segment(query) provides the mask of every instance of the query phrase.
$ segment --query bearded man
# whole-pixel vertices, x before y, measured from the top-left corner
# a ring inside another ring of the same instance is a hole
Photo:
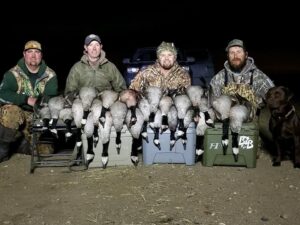
[[[240,118],[244,118],[242,122],[249,122],[256,118],[260,110],[264,105],[265,96],[267,92],[274,84],[269,77],[256,67],[253,58],[249,57],[243,41],[238,39],[234,39],[229,42],[226,48],[227,55],[227,59],[224,64],[224,68],[213,77],[210,83],[210,102],[216,112],[217,117],[223,124],[223,128],[222,143],[225,155],[228,144],[228,137],[229,127],[230,127],[232,135],[236,141],[232,141],[233,145],[233,153],[235,157],[235,161],[237,161],[237,156],[239,152],[237,144],[237,138],[239,131],[240,133],[241,126],[236,126],[236,121],[240,120]],[[220,108],[223,99],[224,95],[230,98],[226,107]]]

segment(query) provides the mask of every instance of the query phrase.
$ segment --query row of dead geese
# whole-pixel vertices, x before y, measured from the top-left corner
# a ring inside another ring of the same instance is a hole
[[[153,142],[158,149],[161,150],[159,135],[169,129],[170,133],[170,151],[175,144],[176,140],[181,139],[185,150],[187,140],[186,131],[192,122],[196,122],[196,150],[195,155],[200,156],[204,151],[204,137],[205,131],[209,126],[213,128],[216,115],[223,121],[223,127],[222,144],[225,151],[228,145],[228,130],[229,126],[238,133],[242,125],[246,118],[240,116],[238,111],[238,116],[234,116],[231,110],[232,101],[230,97],[226,96],[214,100],[212,103],[213,108],[209,107],[206,91],[201,86],[191,86],[186,89],[186,93],[178,95],[173,93],[164,92],[158,87],[151,86],[146,89],[143,96],[139,96],[136,92],[130,89],[125,90],[120,93],[110,90],[106,90],[98,93],[96,89],[92,87],[84,87],[80,89],[79,93],[71,93],[66,96],[57,96],[50,99],[47,104],[43,104],[39,109],[37,113],[38,117],[43,123],[43,130],[49,130],[57,137],[57,132],[56,128],[57,122],[60,118],[64,122],[67,130],[65,136],[67,141],[73,135],[72,130],[73,121],[77,129],[76,144],[78,155],[82,153],[82,141],[81,136],[83,132],[86,135],[88,144],[86,156],[86,164],[89,165],[93,160],[95,155],[94,151],[100,139],[103,146],[101,159],[103,168],[106,168],[108,161],[108,148],[110,140],[111,129],[113,125],[116,132],[116,147],[119,154],[121,147],[121,132],[125,123],[133,139],[131,153],[131,161],[135,166],[139,163],[138,155],[138,151],[141,147],[141,138],[145,139],[148,143],[147,125],[154,131],[154,138]],[[234,150],[237,155],[239,150]],[[231,124],[232,118],[236,118]]]

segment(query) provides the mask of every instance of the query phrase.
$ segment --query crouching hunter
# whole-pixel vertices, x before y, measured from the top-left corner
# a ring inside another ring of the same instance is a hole
[[[42,96],[46,99],[56,95],[58,87],[56,73],[48,67],[42,58],[43,54],[41,44],[36,41],[28,41],[25,45],[23,52],[23,57],[18,61],[17,65],[12,68],[4,74],[0,87],[0,162],[8,160],[10,155],[15,152],[30,154],[30,144],[31,140],[30,131],[33,114],[33,108],[36,103],[38,98]],[[50,148],[50,146],[43,146],[46,148]],[[39,145],[42,149],[44,147]]]

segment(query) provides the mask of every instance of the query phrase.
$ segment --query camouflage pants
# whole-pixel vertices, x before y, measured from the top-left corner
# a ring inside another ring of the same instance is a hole
[[[31,145],[32,143],[32,138],[31,129],[33,118],[33,112],[26,111],[22,110],[19,106],[15,105],[11,105],[7,104],[9,105],[4,105],[0,107],[0,124],[4,127],[10,129],[8,130],[17,131],[15,132],[15,136],[13,139],[15,140],[24,135],[24,137]],[[49,153],[53,153],[53,147],[50,145],[46,145],[42,144],[44,145],[38,145],[38,151],[41,152]]]
[[[0,107],[0,122],[3,127],[16,131],[16,140],[23,133],[26,139],[26,140],[30,141],[31,137],[30,136],[30,129],[32,118],[32,113],[24,111],[19,107],[15,105],[4,105]]]

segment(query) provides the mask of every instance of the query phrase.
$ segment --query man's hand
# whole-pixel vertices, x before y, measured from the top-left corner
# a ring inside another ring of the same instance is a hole
[[[28,105],[29,105],[33,106],[33,110],[37,115],[40,110],[40,109],[47,105],[49,98],[49,97],[44,95],[40,95],[38,98],[30,97],[28,99]],[[30,100],[31,102],[33,105],[30,104]]]
[[[27,104],[31,106],[34,106],[37,100],[37,98],[31,97],[32,96],[28,97]]]

